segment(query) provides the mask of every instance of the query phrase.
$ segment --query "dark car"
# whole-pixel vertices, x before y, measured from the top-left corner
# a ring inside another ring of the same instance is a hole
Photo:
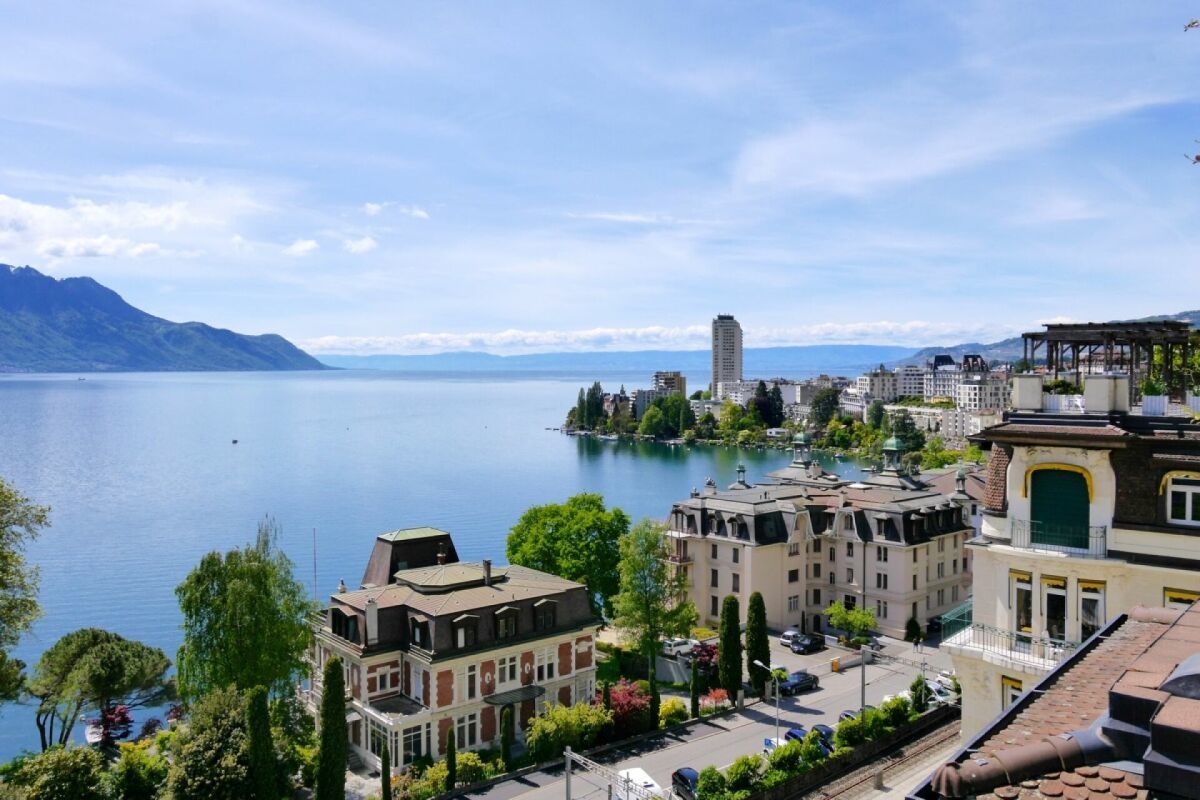
[[[689,767],[684,767],[673,771],[671,779],[672,787],[676,796],[685,800],[696,800],[696,793],[698,781],[698,771]]]
[[[791,728],[785,733],[784,738],[785,742],[793,740],[802,741],[807,735],[808,731],[802,726],[796,726],[798,727]]]
[[[843,721],[847,719],[852,719],[858,717],[860,712],[851,710],[847,710],[839,713],[839,721]],[[864,709],[874,709],[875,707],[871,705],[866,705]]]
[[[788,678],[779,682],[779,689],[781,694],[785,696],[790,696],[800,692],[817,689],[819,685],[818,677],[806,671],[801,670],[791,673]]]
[[[819,652],[825,648],[823,637],[808,634],[796,637],[791,640],[790,647],[793,653],[800,654],[810,654]]]
[[[941,634],[942,628],[942,620],[941,616],[936,616],[928,619],[926,631],[928,636],[933,637]]]
[[[813,726],[812,730],[816,731],[823,740],[831,744],[834,736],[834,730],[831,726],[823,724],[818,724]]]

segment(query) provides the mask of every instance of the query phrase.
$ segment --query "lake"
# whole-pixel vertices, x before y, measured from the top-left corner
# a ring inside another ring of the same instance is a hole
[[[298,577],[313,582],[313,537],[316,530],[316,590],[323,599],[336,590],[339,579],[356,586],[378,532],[427,524],[452,532],[460,558],[503,560],[506,532],[529,505],[561,501],[580,491],[597,492],[635,518],[664,518],[673,503],[711,476],[722,486],[733,483],[738,462],[745,462],[751,481],[791,460],[787,452],[596,441],[545,430],[559,425],[588,377],[468,373],[435,375],[378,371],[333,371],[305,373],[221,373],[0,376],[0,475],[36,502],[52,506],[51,525],[27,554],[42,572],[40,599],[45,615],[15,653],[30,666],[58,637],[79,627],[102,627],[162,648],[173,658],[181,637],[174,589],[205,552],[252,542],[258,520],[269,513],[282,525],[281,545],[296,563]],[[8,706],[0,716],[0,760],[38,745],[31,708]],[[646,384],[646,375],[613,374],[600,376],[606,386]]]

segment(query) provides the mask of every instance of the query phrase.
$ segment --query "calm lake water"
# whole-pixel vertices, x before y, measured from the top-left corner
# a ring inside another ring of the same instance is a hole
[[[43,617],[15,654],[31,665],[60,635],[80,627],[102,627],[162,648],[173,657],[181,638],[174,588],[205,552],[251,542],[258,519],[269,513],[283,526],[282,543],[306,584],[313,580],[313,529],[317,534],[317,594],[327,598],[341,578],[356,586],[378,532],[426,524],[451,531],[462,559],[503,558],[506,532],[528,506],[561,500],[580,491],[599,492],[634,517],[664,518],[672,503],[711,476],[722,486],[733,482],[738,461],[745,462],[751,481],[791,460],[787,452],[606,442],[573,438],[545,429],[559,425],[585,379],[573,377],[341,371],[320,373],[169,374],[0,376],[0,474],[30,498],[52,507],[52,524],[27,555],[41,569]],[[0,717],[0,760],[38,744],[31,709],[8,706]],[[646,375],[608,375],[604,384],[642,385]]]

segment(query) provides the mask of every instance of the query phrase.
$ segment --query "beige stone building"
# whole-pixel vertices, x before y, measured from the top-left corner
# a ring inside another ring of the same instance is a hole
[[[362,762],[378,769],[382,744],[387,741],[394,767],[402,767],[423,756],[437,757],[444,753],[448,736],[454,735],[459,751],[499,746],[500,712],[512,708],[517,736],[522,736],[531,718],[549,703],[591,702],[595,695],[594,637],[598,626],[583,585],[523,567],[458,562],[449,534],[428,527],[383,533],[377,539],[359,590],[336,593],[314,627],[314,643],[310,654],[314,678],[304,696],[314,711],[319,707],[324,665],[335,654],[343,660],[349,700],[347,722],[352,753]]]
[[[748,485],[741,469],[736,483],[720,492],[712,481],[672,507],[666,534],[672,561],[688,574],[690,595],[704,624],[715,626],[723,598],[731,593],[740,599],[743,616],[752,592],[763,594],[769,628],[820,631],[828,626],[824,611],[834,600],[874,610],[881,633],[903,637],[906,620],[913,616],[922,624],[966,600],[971,570],[963,547],[971,532],[962,507],[971,503],[967,494],[944,495],[917,477],[901,473],[899,443],[891,439],[885,449],[886,465],[882,471],[854,482],[825,472],[810,458],[807,434],[796,438],[793,463],[771,475],[774,483]]]
[[[1123,609],[1138,606],[1185,605],[1200,598],[1200,427],[1184,418],[1136,416],[1119,410],[1129,389],[1111,376],[1088,376],[1088,414],[1052,414],[1030,411],[1009,413],[1002,424],[984,430],[978,438],[992,448],[980,536],[967,545],[974,578],[972,603],[947,615],[943,646],[950,652],[964,692],[963,731],[970,734],[999,713]]]

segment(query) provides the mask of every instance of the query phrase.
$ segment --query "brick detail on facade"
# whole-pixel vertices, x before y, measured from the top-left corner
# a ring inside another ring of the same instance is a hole
[[[522,685],[528,685],[533,683],[535,677],[533,668],[535,660],[534,653],[530,651],[521,652],[520,659],[520,681]]]
[[[430,704],[430,687],[429,672],[422,670],[423,674],[422,689],[422,696],[421,701],[427,708]]]
[[[558,690],[558,702],[562,705],[570,705],[571,701],[571,688],[568,684],[567,686],[561,686]]]
[[[572,654],[573,646],[571,642],[561,642],[558,647],[558,672],[559,676],[572,674]]]
[[[1003,512],[1007,510],[1007,471],[1010,461],[1011,449],[1001,445],[994,445],[991,451],[991,457],[988,464],[984,498],[984,507],[990,511],[997,512]]]
[[[496,712],[495,706],[485,705],[480,712],[480,733],[482,742],[491,742],[497,737]]]
[[[438,753],[444,756],[446,751],[448,733],[453,730],[454,722],[453,718],[443,718],[438,721],[437,731],[437,743],[434,745]]]
[[[592,636],[585,636],[576,639],[576,664],[578,669],[585,669],[592,666],[592,648],[590,645],[592,641]],[[577,648],[584,645],[585,649],[581,651]]]
[[[442,670],[437,673],[437,705],[439,708],[449,706],[453,701],[454,673],[449,670]]]
[[[377,689],[377,678],[373,675],[369,675],[367,681],[367,686],[368,694],[372,694],[376,693]]]
[[[496,691],[495,661],[487,660],[482,663],[480,668],[481,692],[482,696],[488,696]]]
[[[524,700],[521,702],[519,720],[521,729],[524,730],[528,729],[530,721],[534,715],[534,700]]]

